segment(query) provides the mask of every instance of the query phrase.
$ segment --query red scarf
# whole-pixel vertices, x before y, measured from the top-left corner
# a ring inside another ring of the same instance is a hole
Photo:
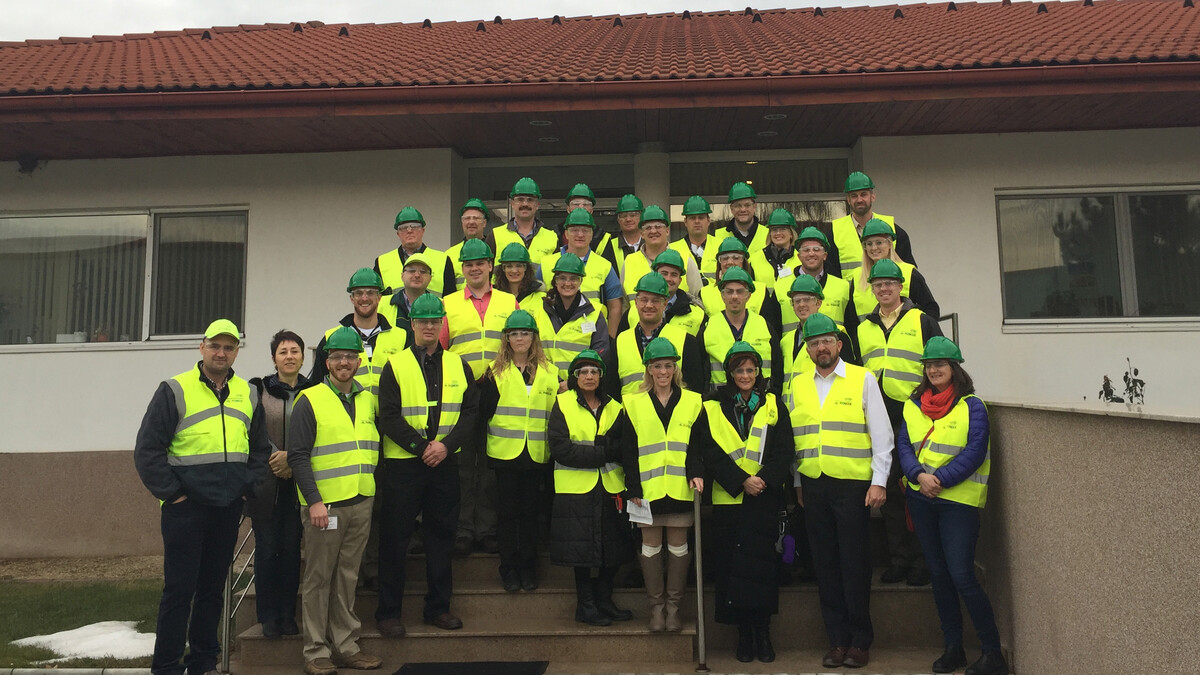
[[[955,386],[952,384],[940,393],[935,393],[932,387],[924,391],[921,396],[920,405],[922,412],[932,420],[937,420],[948,414],[952,408],[956,397]]]

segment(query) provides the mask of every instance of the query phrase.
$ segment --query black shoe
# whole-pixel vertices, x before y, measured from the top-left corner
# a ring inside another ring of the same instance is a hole
[[[281,623],[278,621],[268,621],[262,623],[262,634],[264,638],[271,639],[278,639],[282,634]]]
[[[289,636],[294,635],[298,635],[300,631],[299,627],[294,619],[286,619],[281,622],[281,634]]]
[[[932,663],[932,672],[941,674],[954,672],[966,665],[966,657],[962,645],[947,647],[942,655]]]
[[[892,565],[885,570],[880,577],[880,581],[883,583],[897,583],[905,580],[908,576],[908,571],[906,568],[896,565]]]
[[[426,618],[424,621],[425,624],[434,626],[444,630],[454,630],[461,629],[463,625],[461,619],[449,612],[445,612],[432,618]]]
[[[930,573],[928,569],[923,567],[919,568],[915,567],[909,570],[906,580],[906,585],[916,587],[928,585],[931,581],[930,577]]]
[[[455,540],[453,548],[453,552],[455,556],[464,557],[470,555],[472,551],[472,540],[468,537],[460,537]]]
[[[594,591],[595,603],[600,612],[613,621],[630,621],[633,617],[633,611],[626,609],[622,609],[615,605],[612,595],[613,591],[613,585],[611,579],[606,580],[598,578],[592,581]]]
[[[509,569],[501,572],[501,578],[503,587],[506,592],[515,593],[521,589],[521,578],[516,570]]]
[[[480,546],[485,553],[492,554],[497,554],[499,551],[499,546],[497,537],[493,535],[485,535],[480,541]]]
[[[738,640],[736,650],[736,657],[739,662],[746,663],[753,661],[755,657],[755,646],[754,633],[750,624],[746,623],[738,623]]]
[[[776,656],[770,637],[769,626],[769,619],[762,622],[754,628],[755,649],[758,661],[765,663],[770,663],[774,661]]]
[[[977,661],[966,668],[964,675],[1009,675],[1009,667],[1002,653],[998,651],[991,651],[987,652],[983,652],[981,657]]]
[[[375,593],[378,593],[380,587],[378,576],[372,576],[370,577],[364,577],[362,587],[368,591]]]
[[[536,590],[539,586],[536,573],[533,569],[527,569],[519,571],[520,588],[526,591],[531,591]]]

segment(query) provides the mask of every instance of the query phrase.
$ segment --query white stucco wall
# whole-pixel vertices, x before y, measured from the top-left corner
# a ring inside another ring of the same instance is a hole
[[[325,330],[351,310],[344,285],[355,268],[372,265],[375,255],[398,245],[391,224],[400,207],[411,204],[421,210],[429,224],[425,241],[440,249],[450,244],[449,218],[458,216],[452,200],[452,166],[461,161],[449,150],[431,150],[282,155],[185,157],[124,160],[50,161],[29,176],[18,174],[15,163],[0,164],[0,213],[126,208],[242,206],[249,210],[245,343],[234,369],[246,378],[270,372],[269,338],[278,328],[289,327],[314,346]],[[172,347],[122,349],[117,345],[85,345],[73,351],[16,352],[0,347],[0,373],[4,373],[4,404],[0,406],[0,452],[130,450],[147,402],[158,382],[191,366],[198,358],[196,340]]]
[[[1200,407],[1194,352],[1200,321],[1176,330],[1122,329],[1122,322],[1084,332],[1004,333],[995,196],[998,189],[1200,185],[1200,128],[1127,131],[866,138],[860,144],[862,166],[878,185],[876,210],[893,215],[911,236],[915,256],[944,312],[958,312],[966,365],[983,396],[998,400],[1095,406],[1103,376],[1108,374],[1120,393],[1128,356],[1145,382],[1146,412],[1198,416]],[[1125,410],[1122,403],[1110,407]]]

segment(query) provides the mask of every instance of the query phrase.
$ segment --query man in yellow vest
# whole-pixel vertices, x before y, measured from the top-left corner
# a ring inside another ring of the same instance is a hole
[[[850,174],[845,181],[844,190],[850,214],[834,220],[832,224],[834,239],[832,247],[828,247],[831,254],[825,270],[850,282],[859,274],[862,258],[861,236],[864,226],[873,218],[878,218],[892,227],[895,233],[895,251],[903,261],[915,265],[908,233],[897,225],[893,216],[876,213],[873,209],[876,197],[875,184],[864,172],[857,171]]]
[[[608,378],[609,395],[615,398],[636,391],[641,383],[645,372],[643,357],[646,346],[656,337],[663,337],[673,344],[677,354],[682,354],[682,377],[687,388],[697,393],[706,391],[709,375],[709,366],[700,341],[680,325],[668,324],[665,318],[665,310],[670,293],[665,279],[654,271],[643,276],[635,288],[634,306],[637,313],[637,322],[619,334],[614,347],[609,349],[607,369],[618,376]]]
[[[627,194],[620,198],[616,210],[616,215],[618,223],[618,233],[610,239],[607,244],[597,249],[612,265],[619,274],[624,268],[624,261],[626,256],[640,249],[643,243],[639,226],[644,205],[640,198],[633,194]]]
[[[376,616],[377,627],[384,636],[401,637],[407,632],[400,618],[406,583],[406,555],[417,515],[421,516],[422,538],[425,546],[427,590],[423,610],[424,622],[446,630],[462,628],[462,621],[450,612],[452,585],[451,559],[459,517],[461,493],[458,454],[460,447],[478,437],[476,413],[478,396],[473,373],[459,356],[442,348],[439,337],[446,314],[442,301],[430,293],[416,300],[411,311],[415,345],[392,357],[381,376],[378,426],[382,436],[383,468],[380,484],[384,524],[381,541],[381,585]]]
[[[378,315],[385,318],[394,328],[403,330],[406,336],[405,347],[411,346],[413,340],[408,314],[414,301],[427,292],[432,276],[432,266],[423,253],[413,253],[405,262],[402,273],[403,288],[393,289],[392,293],[382,295],[378,307]]]
[[[684,218],[685,236],[669,245],[683,256],[690,256],[699,268],[703,279],[703,283],[711,283],[715,282],[716,260],[716,253],[719,242],[715,236],[709,233],[711,222],[711,206],[702,196],[694,195],[687,199],[682,210]]]
[[[757,195],[754,189],[746,182],[739,182],[731,186],[728,196],[728,206],[732,216],[728,222],[717,229],[714,235],[719,241],[729,237],[735,237],[750,251],[760,250],[768,244],[768,229],[761,225],[756,213],[756,203]]]
[[[368,268],[362,268],[354,272],[346,288],[354,310],[342,318],[338,325],[328,329],[316,348],[316,362],[308,378],[319,382],[327,375],[325,345],[327,338],[340,327],[349,327],[358,332],[364,344],[365,357],[357,375],[358,382],[375,395],[379,376],[389,356],[403,349],[410,339],[406,331],[393,326],[386,316],[379,312],[379,306],[382,299],[383,282],[378,273]]]
[[[271,448],[262,414],[256,414],[258,391],[232,372],[240,344],[239,331],[233,322],[222,318],[209,324],[199,348],[201,359],[189,370],[161,383],[148,406],[135,442],[134,462],[142,482],[161,503],[161,528],[164,552],[164,586],[159,608],[152,666],[153,672],[174,675],[215,671],[220,652],[217,630],[222,613],[225,578],[233,557],[244,501],[266,473]]]
[[[560,243],[560,238],[553,228],[545,226],[537,216],[540,207],[541,191],[536,182],[528,177],[523,177],[516,182],[510,191],[509,200],[509,210],[510,218],[505,226],[493,229],[492,233],[497,251],[503,251],[506,246],[514,242],[522,244],[528,251],[533,264],[540,264],[543,258],[558,250]]]
[[[353,609],[358,572],[372,524],[372,507],[376,493],[375,470],[379,461],[380,438],[376,425],[377,399],[355,379],[364,347],[358,331],[345,326],[337,328],[327,339],[327,375],[322,383],[306,389],[297,397],[290,420],[287,451],[302,506],[304,557],[305,563],[301,589],[305,668],[306,675],[336,675],[336,668],[379,669],[382,659],[362,652],[358,645],[360,622]]]
[[[663,209],[656,205],[650,205],[643,210],[639,226],[642,236],[642,243],[639,249],[626,255],[620,273],[627,300],[632,301],[636,284],[645,274],[651,272],[654,260],[668,249],[670,232],[670,218]],[[678,287],[696,297],[702,284],[699,268],[690,255],[682,260],[686,269]]]
[[[623,308],[623,294],[618,276],[609,261],[600,254],[592,255],[593,251],[590,246],[595,228],[595,221],[589,209],[577,208],[571,211],[563,224],[565,244],[561,249],[543,260],[538,272],[538,277],[549,285],[553,283],[553,271],[561,257],[567,253],[575,254],[583,263],[585,270],[579,293],[603,310],[608,323],[610,340],[616,337],[616,321]],[[526,308],[532,311],[538,308]]]
[[[397,289],[402,285],[401,273],[408,257],[415,253],[423,253],[433,270],[433,277],[430,283],[430,291],[440,295],[454,288],[454,269],[449,264],[445,253],[427,246],[423,242],[426,225],[423,215],[414,207],[406,206],[398,213],[394,225],[397,236],[401,242],[400,246],[377,257],[374,264],[374,269],[382,278],[386,287]]]
[[[464,240],[448,248],[446,252],[448,266],[454,271],[455,279],[453,290],[462,290],[465,282],[460,268],[459,257],[463,244],[467,241],[473,239],[483,239],[490,247],[494,247],[494,238],[487,228],[490,212],[482,200],[477,198],[471,198],[460,208],[460,225]],[[447,289],[444,294],[448,294],[451,289]]]
[[[807,276],[817,281],[822,291],[821,313],[831,317],[847,335],[854,337],[858,321],[853,302],[850,283],[835,274],[827,273],[826,262],[828,258],[829,243],[825,234],[815,227],[810,226],[803,229],[797,237],[795,247],[801,263],[775,282],[775,297],[781,309],[784,333],[799,329],[801,322],[797,320],[796,313],[789,305],[789,290],[794,280],[800,276]]]
[[[566,210],[568,214],[578,209],[583,209],[590,215],[594,215],[596,198],[590,187],[584,183],[576,183],[568,192],[566,198]],[[599,252],[608,245],[612,235],[607,231],[598,228],[593,232],[589,245],[590,250]],[[569,243],[566,239],[566,229],[568,225],[565,221],[555,228],[563,244]]]
[[[936,320],[915,307],[910,300],[900,295],[904,279],[902,269],[889,258],[874,263],[869,276],[872,292],[880,306],[858,325],[858,341],[864,366],[878,378],[894,434],[903,422],[904,403],[920,383],[923,370],[920,359],[926,343],[931,338],[942,334]],[[887,485],[889,505],[881,509],[889,546],[890,564],[880,578],[885,583],[895,583],[905,579],[911,587],[929,584],[929,572],[915,534],[908,530],[904,506],[904,492],[900,482],[899,462],[897,458],[892,464],[892,474]]]
[[[747,309],[746,304],[755,287],[748,273],[742,268],[737,267],[728,269],[717,285],[725,305],[723,310],[713,315],[703,328],[699,339],[708,356],[710,365],[710,387],[715,388],[726,383],[725,367],[725,357],[736,342],[744,342],[753,347],[758,354],[761,376],[768,382],[768,390],[777,394],[781,391],[782,377],[777,376],[783,364],[783,358],[779,340],[774,337],[765,319],[758,314]]]
[[[797,468],[795,481],[797,501],[804,509],[805,524],[817,577],[820,605],[830,647],[822,662],[825,668],[866,666],[874,635],[869,610],[871,578],[869,527],[870,509],[884,504],[894,438],[879,386],[868,370],[840,360],[841,343],[835,322],[819,312],[805,321],[803,332],[807,350],[815,370],[794,378],[792,403],[789,407],[795,441]]]

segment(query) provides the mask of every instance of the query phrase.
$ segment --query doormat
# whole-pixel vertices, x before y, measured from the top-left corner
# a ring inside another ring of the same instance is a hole
[[[393,674],[395,675],[543,675],[548,667],[548,661],[536,662],[455,662],[433,663],[407,663]]]

